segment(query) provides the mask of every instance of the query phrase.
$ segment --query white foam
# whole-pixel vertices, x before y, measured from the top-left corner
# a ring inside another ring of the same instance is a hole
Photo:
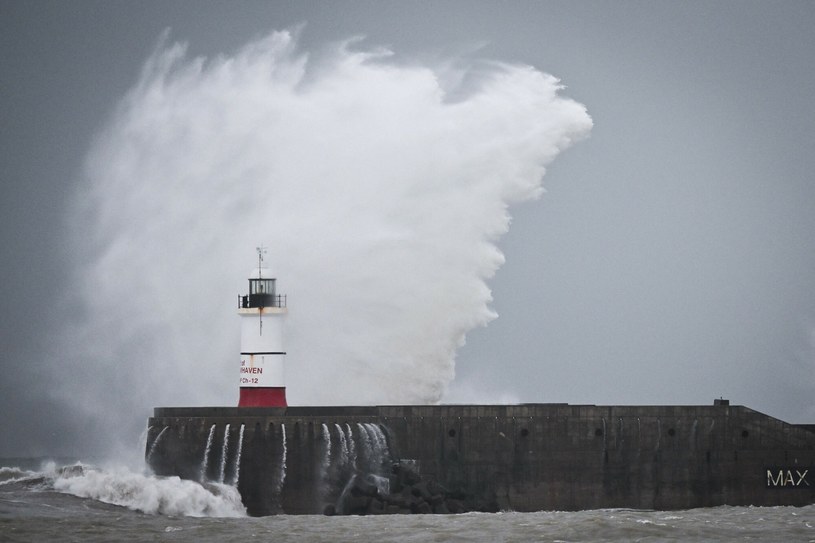
[[[0,467],[0,485],[13,483],[30,479],[39,476],[37,472],[27,470],[16,467]]]
[[[208,483],[204,486],[195,482],[174,477],[163,477],[149,476],[122,468],[110,470],[102,470],[86,467],[76,472],[68,472],[64,475],[57,473],[51,474],[53,478],[53,488],[59,491],[112,504],[147,513],[175,516],[214,517],[239,517],[246,516],[246,510],[237,491],[234,487],[217,483]]]

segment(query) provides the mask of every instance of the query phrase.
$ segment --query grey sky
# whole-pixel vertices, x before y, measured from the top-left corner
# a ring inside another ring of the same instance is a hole
[[[544,198],[514,208],[510,232],[500,243],[507,261],[491,283],[498,320],[471,333],[459,356],[449,402],[476,393],[488,400],[612,404],[707,403],[719,395],[791,422],[815,422],[815,158],[815,108],[811,96],[815,81],[815,6],[810,2],[584,2],[349,2],[345,3],[77,2],[0,2],[0,135],[3,304],[0,319],[0,424],[4,434],[0,455],[82,453],[83,424],[64,406],[47,400],[39,378],[42,336],[52,335],[59,290],[68,287],[61,236],[65,207],[93,136],[134,81],[162,31],[170,26],[173,39],[189,41],[192,55],[229,52],[262,33],[305,23],[301,43],[304,49],[361,34],[369,45],[386,45],[405,58],[430,58],[480,48],[475,56],[530,64],[563,80],[565,95],[586,105],[595,123],[590,138],[559,156],[546,173]]]

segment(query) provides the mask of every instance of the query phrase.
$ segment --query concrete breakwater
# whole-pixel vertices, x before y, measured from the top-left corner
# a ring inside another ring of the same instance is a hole
[[[554,404],[250,408],[205,407],[156,408],[150,419],[145,459],[157,474],[236,485],[250,514],[356,514],[421,512],[573,510],[602,508],[681,509],[722,505],[803,505],[815,503],[815,432],[811,426],[789,424],[742,406],[731,406],[723,401],[711,406],[605,406]]]

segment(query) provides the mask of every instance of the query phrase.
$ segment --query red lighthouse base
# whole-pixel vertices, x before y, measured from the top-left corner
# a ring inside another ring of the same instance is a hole
[[[238,407],[287,407],[285,387],[261,387],[243,388],[240,388],[240,394]]]

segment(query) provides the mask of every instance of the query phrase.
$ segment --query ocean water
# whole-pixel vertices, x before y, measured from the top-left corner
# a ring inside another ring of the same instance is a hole
[[[18,461],[5,461],[0,470],[0,542],[57,541],[98,542],[119,541],[218,542],[227,541],[396,542],[662,541],[815,541],[815,507],[721,507],[668,512],[614,509],[576,512],[496,513],[471,513],[460,515],[405,515],[360,517],[280,516],[257,518],[247,517],[235,487],[214,483],[201,484],[172,477],[160,477],[126,468],[100,467],[81,463]]]

